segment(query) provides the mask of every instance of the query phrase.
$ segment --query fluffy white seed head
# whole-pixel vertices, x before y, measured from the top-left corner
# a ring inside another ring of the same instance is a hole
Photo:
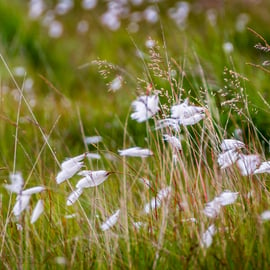
[[[270,220],[270,210],[268,210],[264,211],[262,214],[261,212],[260,218],[263,222],[264,221]]]
[[[17,193],[17,194],[21,192],[22,189],[24,184],[24,180],[22,176],[21,172],[17,172],[15,173],[11,173],[9,177],[11,182],[11,184],[8,184],[4,185],[5,188],[11,192]]]
[[[239,193],[237,192],[232,192],[228,190],[227,190],[223,192],[217,197],[214,199],[222,206],[224,206],[229,205],[234,203],[238,197]]]
[[[260,164],[259,168],[254,171],[254,174],[269,173],[270,173],[270,161],[265,162],[261,163],[261,166]]]
[[[154,95],[152,96],[141,96],[136,99],[138,100],[133,101],[132,104],[134,111],[131,115],[131,118],[137,121],[138,122],[143,122],[147,120],[152,117],[158,112],[159,108],[158,103],[159,105],[159,100],[158,96]]]
[[[217,199],[216,201],[216,197],[215,199],[207,203],[206,204],[205,208],[204,208],[203,212],[207,217],[211,218],[215,218],[219,215],[221,207],[221,205]]]
[[[151,150],[147,149],[143,149],[139,147],[134,147],[130,148],[121,150],[118,150],[118,154],[119,152],[120,156],[124,156],[139,157],[147,157],[153,155],[153,152]]]
[[[31,196],[32,195],[18,195],[16,199],[16,202],[14,206],[12,211],[15,216],[18,217],[19,217],[22,212],[26,209],[29,203]]]
[[[120,209],[118,209],[115,213],[106,220],[100,227],[102,231],[105,231],[109,229],[113,226],[115,225],[119,218],[120,214]]]
[[[218,163],[221,169],[224,169],[230,166],[236,162],[239,157],[239,153],[233,149],[234,150],[229,150],[223,153],[219,154],[218,159]]]
[[[31,216],[31,224],[35,223],[42,213],[43,213],[44,209],[44,202],[43,200],[39,200],[36,205]]]
[[[209,248],[211,245],[213,241],[213,237],[216,233],[216,229],[214,224],[210,225],[206,231],[202,234],[201,239],[201,246],[204,248]]]
[[[30,195],[34,194],[39,193],[45,190],[45,187],[41,186],[35,186],[37,187],[33,187],[22,191],[21,194],[24,195]]]
[[[67,199],[66,205],[69,206],[73,205],[76,202],[83,192],[83,189],[81,188],[77,188],[79,189],[74,190],[69,196]]]
[[[101,170],[99,171],[83,171],[85,172],[84,175],[85,177],[83,178],[77,183],[76,188],[85,188],[94,187],[99,185],[105,181],[108,178],[109,174],[107,171]]]
[[[221,147],[221,150],[225,152],[225,151],[234,150],[240,149],[245,147],[245,144],[241,141],[233,139],[226,139],[224,140],[223,140],[220,147]]]
[[[254,172],[259,166],[261,162],[260,157],[257,155],[248,155],[240,154],[237,162],[237,166],[239,169],[242,176],[245,176],[252,175]]]
[[[61,169],[64,170],[69,169],[75,166],[76,165],[86,157],[86,154],[82,154],[80,155],[79,155],[75,157],[67,159],[63,162],[61,164]]]
[[[83,164],[83,162],[78,162],[74,163],[72,162],[73,166],[68,168],[67,167],[58,173],[58,174],[56,178],[56,182],[59,184],[72,177],[82,168]]]
[[[182,150],[182,147],[181,142],[177,137],[168,135],[169,134],[164,134],[166,135],[163,135],[165,141],[168,141],[172,147],[173,148],[177,150]]]

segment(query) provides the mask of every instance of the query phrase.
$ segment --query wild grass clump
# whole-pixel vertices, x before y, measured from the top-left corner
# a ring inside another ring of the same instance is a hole
[[[165,53],[156,41],[152,40],[149,47],[148,58],[142,58],[145,72],[137,81],[136,97],[122,127],[121,145],[111,145],[99,139],[89,145],[80,113],[76,114],[81,143],[86,149],[74,148],[70,140],[60,137],[66,131],[57,129],[59,117],[55,118],[53,123],[46,120],[46,114],[42,125],[31,106],[23,89],[16,81],[5,60],[1,58],[13,81],[19,98],[13,103],[16,117],[5,121],[4,131],[13,137],[13,145],[1,153],[3,159],[6,154],[13,155],[13,162],[7,159],[0,171],[6,185],[12,178],[14,187],[2,190],[0,227],[2,232],[0,246],[1,266],[8,269],[57,268],[63,265],[69,269],[97,268],[102,269],[149,269],[176,269],[268,268],[270,264],[268,253],[270,247],[268,242],[269,226],[263,212],[269,208],[268,174],[270,167],[266,160],[256,127],[251,119],[249,101],[245,91],[245,76],[226,67],[224,71],[224,86],[213,96],[202,67],[196,54],[196,69],[192,75],[185,70],[185,66],[170,57],[164,42]],[[110,70],[117,70],[116,66],[97,60],[102,75],[107,75]],[[43,202],[44,208],[39,208],[39,218],[35,220],[32,214],[38,200]],[[199,76],[200,88],[195,87],[191,81]],[[20,186],[13,177],[21,171]],[[128,84],[128,76],[120,69],[123,80]],[[58,102],[52,104],[47,109],[52,113]],[[9,93],[1,93],[3,99],[10,100]],[[136,134],[136,127],[140,125],[143,132]],[[16,207],[21,211],[14,211],[14,204],[20,202]],[[28,189],[36,186],[41,187],[33,191]],[[26,198],[26,208],[22,208]],[[71,159],[65,160],[66,155]]]

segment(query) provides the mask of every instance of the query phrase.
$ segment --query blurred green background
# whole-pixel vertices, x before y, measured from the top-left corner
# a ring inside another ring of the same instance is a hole
[[[203,1],[144,1],[140,0],[98,1],[91,0],[77,1],[68,0],[58,1],[47,1],[35,0],[29,1],[9,0],[0,1],[0,51],[15,77],[16,81],[23,87],[26,98],[29,102],[41,126],[48,132],[57,117],[61,116],[56,129],[57,139],[62,141],[59,150],[68,143],[82,147],[79,119],[81,119],[86,135],[99,134],[106,138],[110,147],[114,147],[122,141],[123,124],[127,116],[131,103],[139,93],[145,92],[147,82],[153,81],[155,89],[164,89],[169,90],[170,86],[168,82],[150,72],[151,80],[147,71],[147,63],[151,61],[147,41],[150,37],[160,45],[160,57],[165,61],[160,64],[167,70],[166,56],[176,62],[186,74],[181,86],[185,89],[184,97],[191,95],[203,99],[199,91],[206,87],[217,110],[215,117],[225,126],[230,116],[228,130],[231,134],[236,127],[243,129],[248,128],[248,121],[241,116],[241,109],[244,105],[239,95],[242,90],[248,95],[250,116],[263,136],[270,139],[270,125],[269,109],[266,103],[269,99],[269,76],[267,72],[246,63],[260,65],[269,58],[267,52],[259,51],[253,46],[262,41],[246,28],[250,27],[270,41],[269,25],[270,21],[270,2],[257,0]],[[2,102],[0,112],[4,138],[10,138],[8,125],[15,120],[18,103],[18,93],[14,90],[15,86],[5,66],[2,61],[0,65],[1,91]],[[145,127],[132,121],[128,131],[132,134],[144,134]],[[99,71],[103,69],[94,60],[105,60],[113,65],[111,69],[107,67],[108,74],[102,76]],[[118,76],[123,79],[121,87],[118,91],[108,91],[110,83]],[[232,71],[241,74],[243,78],[233,78]],[[234,104],[223,105],[223,101],[234,99]],[[201,75],[199,65],[203,68],[204,80]],[[29,112],[25,109],[26,123]],[[178,73],[177,81],[183,77]],[[137,78],[140,78],[146,82],[138,82]],[[145,139],[139,137],[137,143]]]

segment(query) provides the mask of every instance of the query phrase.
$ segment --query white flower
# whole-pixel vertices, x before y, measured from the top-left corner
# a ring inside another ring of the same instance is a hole
[[[156,44],[156,43],[153,39],[149,38],[148,38],[145,43],[145,46],[150,49],[154,47]]]
[[[106,171],[102,170],[98,170],[100,171],[82,171],[78,173],[80,175],[85,177],[83,178],[77,183],[76,188],[85,188],[94,187],[99,185],[105,181],[108,177],[110,173]]]
[[[18,217],[19,217],[21,213],[25,210],[29,203],[31,196],[32,195],[27,195],[21,196],[23,195],[18,195],[16,199],[16,202],[14,206],[12,211],[15,216]]]
[[[147,203],[144,207],[144,212],[148,214],[152,210],[159,208],[163,199],[167,198],[170,195],[171,191],[171,187],[167,187],[163,189],[162,189],[158,192],[157,196],[151,199],[150,203]]]
[[[241,154],[240,153],[239,158],[237,162],[237,165],[240,171],[241,175],[245,176],[253,174],[253,172],[257,169],[260,164],[260,157],[257,155],[247,155]]]
[[[81,4],[84,9],[89,10],[95,8],[96,4],[97,4],[97,0],[83,0],[82,3],[83,4]]]
[[[131,114],[131,118],[138,121],[139,122],[143,122],[150,118],[157,113],[159,109],[158,105],[159,103],[159,99],[157,95],[152,95],[154,96],[141,96],[137,98],[138,99],[132,102],[132,106],[134,110],[134,113]]]
[[[190,125],[192,125],[197,123],[201,120],[205,118],[205,108],[196,106],[192,106],[188,105],[188,99],[184,99],[186,100],[182,103],[181,104],[172,106],[171,111],[171,117],[177,119],[178,119],[179,123],[185,126]]]
[[[74,3],[73,4],[73,0],[60,0],[56,6],[55,8],[55,12],[60,15],[63,15],[70,11],[73,7]]]
[[[39,200],[36,205],[36,206],[33,211],[31,218],[31,224],[35,223],[40,216],[43,212],[44,210],[44,204],[43,200]]]
[[[162,119],[157,121],[156,128],[155,128],[156,130],[165,128],[170,127],[176,131],[180,131],[179,121],[177,119],[169,118],[165,118],[167,119]]]
[[[70,206],[72,205],[76,202],[83,192],[83,189],[82,188],[78,188],[72,192],[69,196],[66,203],[68,205],[66,206]]]
[[[22,66],[18,66],[14,68],[13,71],[14,75],[20,77],[22,77],[26,75],[27,73],[26,69],[24,69],[26,68]]]
[[[177,149],[178,150],[182,150],[182,147],[181,142],[177,137],[173,136],[171,136],[166,134],[162,136],[165,138],[163,139],[169,142],[173,148]]]
[[[154,154],[153,153],[151,150],[147,149],[143,149],[139,147],[133,147],[131,148],[130,148],[122,150],[118,150],[118,151],[120,155],[120,156],[124,156],[139,157],[147,157]]]
[[[237,161],[238,157],[239,157],[239,153],[233,149],[234,150],[229,150],[223,153],[219,154],[218,159],[218,163],[222,170],[230,166]]]
[[[9,186],[8,184],[4,185],[5,188],[11,192],[17,193],[17,194],[21,192],[22,188],[23,188],[24,182],[23,178],[20,172],[16,172],[18,173],[14,173],[10,174],[9,178],[10,178],[11,183]]]
[[[225,42],[222,47],[223,47],[223,49],[226,54],[231,54],[229,53],[233,52],[234,48],[232,43],[230,42]]]
[[[61,163],[61,168],[62,170],[69,169],[74,166],[76,165],[86,157],[86,154],[80,154],[82,155],[74,156],[76,157],[66,159],[65,161]]]
[[[225,153],[225,151],[234,150],[240,149],[245,147],[245,144],[241,141],[233,139],[224,139],[221,144],[221,148]]]
[[[34,194],[39,193],[45,190],[45,187],[41,186],[35,186],[37,187],[33,187],[22,191],[21,194],[22,195],[30,195]]]
[[[261,163],[261,164],[258,169],[257,169],[252,173],[257,174],[266,173],[270,173],[270,161],[265,162]]]
[[[106,231],[107,230],[116,224],[117,221],[119,217],[120,213],[120,209],[118,209],[115,213],[106,220],[100,227],[102,231]]]
[[[145,9],[143,13],[144,13],[144,16],[145,20],[149,22],[150,23],[156,23],[158,20],[159,16],[156,8],[152,6],[149,6],[149,7]]]
[[[261,220],[265,221],[270,220],[270,210],[266,210],[268,211],[264,211],[263,214],[262,212],[260,216]]]
[[[187,99],[189,98],[185,99],[183,103],[176,105],[172,106],[171,110],[171,114],[172,118],[178,119],[180,118],[181,120],[184,116],[185,112],[189,105],[188,106],[189,100]]]
[[[216,218],[220,212],[221,208],[221,206],[226,206],[234,203],[236,200],[238,196],[238,192],[232,192],[228,190],[223,191],[220,195],[216,197],[211,201],[207,203],[203,211],[205,215],[211,218]]]
[[[84,142],[87,144],[96,144],[102,141],[102,137],[100,136],[89,136],[84,138]]]
[[[49,26],[48,33],[50,37],[55,38],[59,38],[63,33],[63,24],[60,22],[55,20],[53,21],[49,24]]]
[[[109,90],[115,92],[119,90],[122,86],[123,82],[123,80],[122,76],[119,76],[119,75],[115,77],[112,81],[109,86]]]
[[[35,1],[30,1],[29,4],[29,11],[28,15],[30,18],[31,19],[36,19],[40,16],[41,16],[42,13],[45,9],[46,8],[45,1],[41,0],[37,0]]]
[[[207,216],[211,218],[216,218],[220,212],[221,206],[220,202],[219,202],[216,198],[211,201],[207,203],[206,204],[205,209],[204,207],[203,213]]]
[[[161,201],[156,197],[155,197],[151,199],[150,203],[147,203],[144,207],[144,211],[146,214],[150,213],[151,210],[154,210],[160,207],[161,203]]]
[[[204,248],[209,248],[211,245],[213,241],[213,237],[216,233],[216,229],[214,224],[210,225],[212,226],[209,226],[207,230],[202,234],[201,241],[201,246]]]
[[[158,192],[157,197],[159,200],[163,200],[163,199],[168,197],[170,195],[171,191],[171,187],[167,187],[162,189]]]
[[[88,159],[101,159],[101,156],[99,154],[95,153],[88,153],[87,156]]]
[[[224,206],[232,204],[236,201],[237,198],[239,193],[237,192],[232,192],[228,190],[227,190],[223,192],[214,200],[217,200],[221,206]]]
[[[203,119],[205,118],[205,114],[203,113],[199,113],[195,114],[192,116],[188,118],[185,118],[181,120],[179,120],[179,123],[183,125],[184,126],[193,125],[197,123]]]
[[[59,184],[67,180],[73,176],[82,168],[83,164],[83,162],[75,162],[75,164],[72,160],[72,162],[66,164],[65,163],[65,168],[61,171],[58,174],[56,178],[56,182]],[[67,164],[68,164],[72,167],[69,167],[68,169]],[[70,161],[65,161],[68,162]]]

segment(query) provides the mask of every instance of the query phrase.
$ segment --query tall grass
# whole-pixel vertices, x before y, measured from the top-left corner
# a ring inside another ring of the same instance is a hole
[[[23,87],[18,84],[3,57],[1,59],[13,82],[18,99],[14,101],[8,92],[1,91],[2,112],[14,118],[6,117],[1,125],[1,158],[5,161],[1,166],[1,177],[7,183],[9,173],[21,171],[25,179],[25,188],[37,185],[44,185],[47,189],[43,193],[32,196],[29,207],[17,220],[12,213],[12,208],[15,202],[15,196],[2,189],[0,226],[1,236],[0,246],[1,268],[12,269],[58,269],[62,263],[67,269],[217,269],[225,268],[234,269],[266,269],[270,266],[268,236],[270,232],[268,223],[261,220],[260,214],[269,208],[269,194],[266,174],[258,175],[242,176],[236,166],[221,170],[217,161],[220,151],[220,144],[224,139],[233,137],[233,128],[242,130],[242,138],[246,146],[242,153],[257,153],[265,160],[263,149],[258,130],[251,120],[249,101],[245,93],[245,76],[238,74],[236,70],[225,69],[225,86],[219,93],[220,103],[212,97],[213,91],[208,84],[202,67],[196,55],[194,57],[197,69],[190,73],[186,70],[186,64],[171,59],[164,43],[165,53],[156,45],[148,50],[149,60],[143,60],[145,74],[138,81],[138,94],[159,94],[161,111],[151,119],[144,123],[136,123],[127,116],[122,126],[122,145],[110,146],[108,134],[105,142],[89,147],[103,157],[99,160],[85,160],[85,168],[92,170],[104,169],[112,173],[107,181],[97,187],[86,189],[83,194],[73,206],[66,206],[66,198],[75,187],[77,176],[60,185],[56,185],[55,178],[61,162],[65,157],[80,154],[81,149],[63,135],[69,124],[76,123],[79,141],[85,141],[85,129],[79,110],[70,112],[64,126],[60,126],[57,113],[58,101],[53,99],[40,106],[38,117],[30,105]],[[206,117],[196,125],[185,127],[176,132],[169,128],[155,131],[155,126],[158,120],[170,116],[170,107],[188,97],[191,103],[206,108]],[[203,213],[204,205],[225,190],[239,192],[238,200],[233,204],[222,208],[220,214],[215,218],[209,218]],[[136,145],[151,149],[155,154],[147,158],[120,157],[115,150],[131,147]],[[146,214],[143,207],[165,187],[171,187],[171,192],[162,202],[160,208],[154,208]],[[45,202],[45,212],[36,223],[30,225],[30,217],[35,203],[41,197]],[[161,138],[164,133],[173,134],[182,140],[183,151],[175,151]],[[202,244],[202,235],[212,223],[217,227],[211,247],[207,248]],[[101,224],[119,208],[121,217],[111,229],[103,232],[100,228]],[[13,145],[6,146],[4,141],[10,141],[13,137]],[[194,78],[199,78],[200,85],[198,89]],[[149,179],[149,186],[139,179]],[[136,127],[142,131],[136,136]],[[90,150],[85,144],[85,153]],[[237,125],[239,118],[242,126]],[[48,117],[51,112],[54,118]]]

